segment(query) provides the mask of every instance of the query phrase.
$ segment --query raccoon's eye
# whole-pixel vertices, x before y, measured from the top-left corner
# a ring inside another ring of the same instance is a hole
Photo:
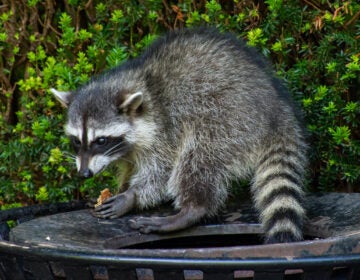
[[[95,142],[98,146],[101,146],[107,144],[107,138],[105,137],[100,137],[96,139]]]
[[[71,142],[74,147],[78,147],[81,146],[81,142],[78,138],[74,137],[71,137]]]
[[[78,138],[73,136],[73,137],[70,138],[71,143],[73,150],[77,153],[79,150],[81,146],[81,142]]]

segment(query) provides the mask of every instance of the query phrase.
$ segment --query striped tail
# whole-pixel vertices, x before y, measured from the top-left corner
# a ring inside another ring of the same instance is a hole
[[[305,216],[305,211],[302,205],[304,196],[303,185],[304,173],[306,162],[306,146],[302,143],[294,143],[288,142],[288,143],[273,145],[268,147],[264,152],[260,159],[255,175],[252,187],[255,203],[260,215],[260,220],[263,226],[265,233],[265,243],[277,243],[299,241],[303,239],[302,229]]]

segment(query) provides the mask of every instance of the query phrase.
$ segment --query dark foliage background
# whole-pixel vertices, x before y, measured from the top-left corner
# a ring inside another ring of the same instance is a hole
[[[313,191],[360,191],[360,144],[359,140],[360,90],[360,46],[360,4],[356,1],[292,0],[238,1],[213,0],[207,1],[124,0],[120,1],[71,0],[65,1],[41,0],[3,0],[0,5],[0,206],[4,208],[50,201],[59,201],[96,195],[100,189],[117,186],[113,176],[114,170],[107,171],[101,175],[83,182],[77,178],[69,150],[69,142],[63,134],[64,111],[49,92],[49,88],[54,87],[60,90],[74,89],[95,74],[135,57],[160,34],[169,29],[202,25],[215,26],[222,31],[230,31],[247,40],[248,44],[257,48],[271,60],[277,73],[287,84],[292,94],[304,110],[312,148],[308,190]]]

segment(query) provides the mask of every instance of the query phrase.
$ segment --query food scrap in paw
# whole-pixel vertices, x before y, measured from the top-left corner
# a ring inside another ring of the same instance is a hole
[[[109,189],[108,188],[104,188],[106,189],[102,190],[100,195],[97,200],[97,202],[94,207],[96,208],[97,207],[101,205],[102,205],[103,202],[108,198],[112,196],[112,195]]]

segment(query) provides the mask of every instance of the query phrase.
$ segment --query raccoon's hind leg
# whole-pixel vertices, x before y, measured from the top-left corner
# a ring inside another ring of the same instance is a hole
[[[260,214],[260,220],[263,226],[265,233],[265,243],[277,243],[298,241],[303,240],[302,229],[305,212],[302,205],[303,199],[303,179],[306,160],[305,152],[306,146],[301,144],[289,142],[285,144],[272,145],[265,151],[260,159],[253,182],[252,189],[256,206]]]
[[[177,214],[163,217],[141,217],[133,219],[129,221],[131,227],[138,230],[143,233],[158,232],[169,232],[184,229],[199,222],[203,218],[212,214],[217,210],[215,205],[219,203],[214,201],[215,196],[212,195],[211,186],[204,183],[197,182],[198,178],[193,178],[193,180],[188,182],[186,186],[187,189],[176,198],[178,206],[180,210]]]
[[[180,212],[174,215],[163,217],[141,217],[129,220],[130,227],[134,229],[138,229],[141,233],[160,232],[169,232],[178,230],[186,228],[192,225],[197,222],[206,215],[206,208],[196,206],[196,207],[189,206],[181,209]]]
[[[166,232],[178,230],[186,228],[198,222],[204,217],[213,215],[224,202],[227,195],[226,181],[222,171],[218,169],[224,165],[215,163],[215,157],[209,156],[208,151],[198,144],[196,148],[184,150],[179,157],[168,182],[168,192],[174,199],[175,206],[181,210],[173,216],[161,217],[141,217],[130,221],[130,226],[144,233],[155,232]]]

